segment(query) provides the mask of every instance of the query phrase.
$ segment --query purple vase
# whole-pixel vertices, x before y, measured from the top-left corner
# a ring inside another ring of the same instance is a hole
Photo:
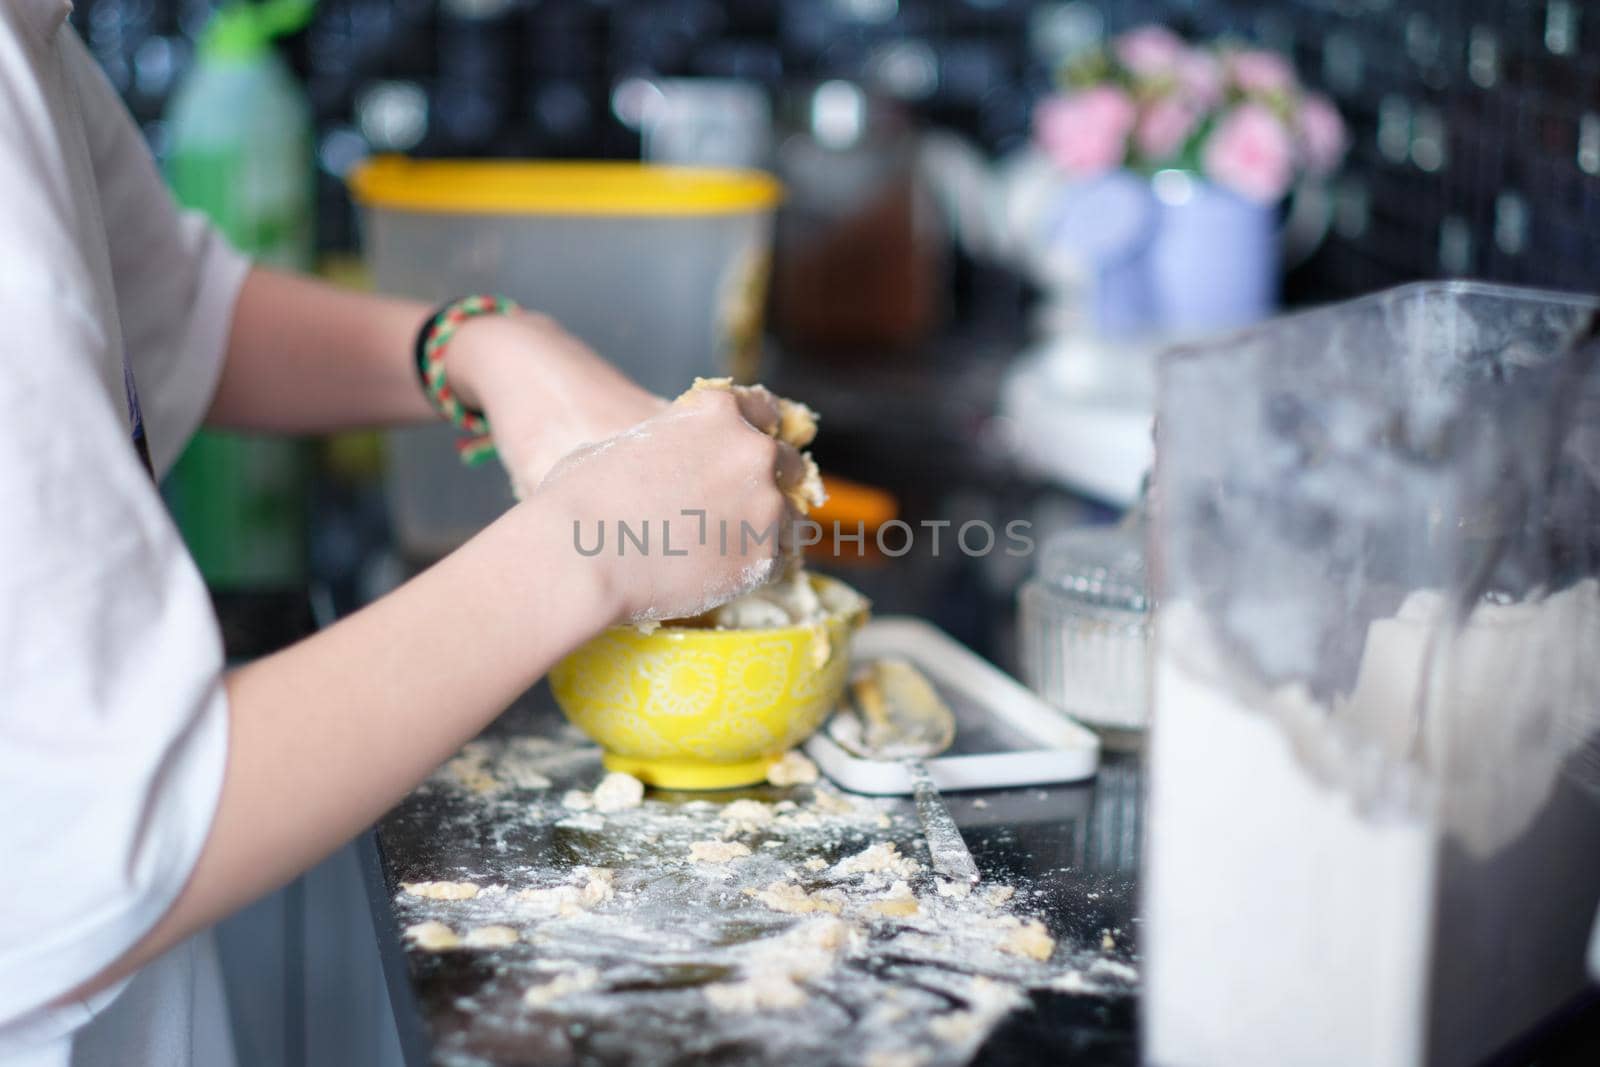
[[[1160,171],[1150,181],[1157,221],[1143,257],[1155,325],[1163,335],[1180,336],[1211,332],[1250,324],[1269,317],[1276,303],[1278,276],[1278,225],[1274,206],[1250,200],[1183,171]]]

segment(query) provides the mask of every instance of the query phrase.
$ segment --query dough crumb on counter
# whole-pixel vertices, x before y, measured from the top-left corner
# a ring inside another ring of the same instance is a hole
[[[690,846],[690,857],[693,862],[711,864],[723,864],[735,859],[751,855],[751,849],[740,841],[700,840],[692,842]]]
[[[971,883],[964,881],[955,881],[940,879],[936,886],[938,894],[943,897],[957,899],[964,899],[970,896],[972,889]]]
[[[810,807],[816,812],[830,816],[849,816],[856,814],[856,805],[851,799],[842,794],[831,789],[819,787],[815,792]]]
[[[837,915],[842,911],[838,902],[818,895],[809,893],[801,887],[792,883],[777,881],[760,890],[749,888],[743,892],[752,896],[770,909],[788,914],[803,914],[822,913]]]
[[[825,869],[828,865],[827,861],[820,857],[814,856],[805,860],[803,865],[807,870],[815,872]]]
[[[919,913],[921,906],[906,881],[896,881],[890,888],[883,898],[868,905],[868,911],[877,916],[885,918],[907,918]]]
[[[820,774],[814,762],[797,750],[790,750],[771,765],[767,773],[767,781],[772,785],[782,787],[817,783]]]
[[[719,813],[719,817],[737,832],[754,832],[770,825],[775,817],[771,806],[760,801],[751,799],[740,799],[725,805]]]
[[[581,812],[593,810],[594,805],[593,798],[590,793],[577,789],[567,791],[563,796],[561,803],[564,808],[571,811]]]
[[[558,975],[550,981],[531,987],[524,993],[523,1000],[528,1006],[543,1007],[565,997],[589,991],[599,986],[599,972],[590,967],[582,967]]]
[[[612,772],[607,774],[593,791],[592,800],[594,809],[603,813],[612,813],[638,807],[642,802],[645,790],[643,783],[631,775],[619,772]]]
[[[470,929],[461,940],[461,945],[470,948],[491,948],[506,947],[516,943],[520,939],[516,929],[507,925],[494,924]]]
[[[441,922],[429,920],[408,926],[403,932],[403,936],[419,949],[434,952],[450,950],[458,947],[463,943],[451,927]]]
[[[615,898],[615,873],[613,869],[600,867],[586,867],[577,869],[576,877],[583,882],[579,892],[579,901],[586,908],[594,908]]]
[[[1015,894],[1015,888],[1009,885],[997,884],[988,887],[983,894],[983,902],[995,907],[1002,905],[1011,900]]]
[[[705,996],[714,1009],[722,1012],[744,1014],[798,1007],[809,999],[805,991],[790,978],[782,973],[757,975],[739,981],[715,983],[704,987]]]
[[[537,913],[565,917],[571,917],[611,901],[614,897],[614,869],[599,867],[578,867],[573,873],[573,884],[524,889],[516,894],[516,899]]]
[[[1055,940],[1047,931],[1043,923],[1036,919],[1020,919],[1008,915],[999,925],[1006,931],[996,946],[1004,952],[1041,962],[1050,959],[1055,947]]]
[[[470,882],[438,881],[401,883],[401,890],[408,895],[435,900],[467,900],[478,896],[480,888],[477,884]]]
[[[921,868],[921,863],[900,853],[895,842],[887,841],[870,845],[861,852],[841,860],[832,868],[835,876],[844,877],[860,874],[882,873],[891,874],[901,879],[912,878]]]
[[[927,1055],[921,1052],[897,1050],[893,1051],[880,1050],[869,1053],[865,1062],[865,1067],[923,1067],[928,1061]]]

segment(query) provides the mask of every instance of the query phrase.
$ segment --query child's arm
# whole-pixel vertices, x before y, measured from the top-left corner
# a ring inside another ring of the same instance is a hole
[[[742,421],[738,403],[730,394],[698,394],[603,447],[567,460],[544,487],[451,556],[370,607],[305,641],[231,673],[227,680],[230,738],[225,784],[209,835],[192,876],[168,914],[128,954],[74,995],[87,995],[148,962],[187,936],[296,876],[374,821],[577,644],[609,623],[645,613],[668,617],[698,612],[709,594],[727,600],[764,578],[757,557],[771,561],[775,538],[741,556],[736,537],[722,556],[715,534],[699,545],[700,517],[682,515],[682,508],[704,508],[712,530],[721,519],[763,530],[787,517],[786,503],[772,472],[786,465],[783,447]],[[579,555],[574,546],[574,523],[582,522],[585,545],[594,542],[595,524],[620,518],[672,521],[672,543],[689,549],[687,555]]]
[[[206,421],[213,426],[275,432],[302,433],[437,419],[420,389],[413,360],[415,337],[433,308],[416,302],[349,292],[308,279],[259,268],[251,269],[235,307],[220,379]],[[451,342],[445,367],[462,402],[486,412],[504,462],[520,485],[535,486],[554,461],[578,445],[608,438],[659,411],[662,401],[643,390],[544,315],[477,317],[461,327]]]

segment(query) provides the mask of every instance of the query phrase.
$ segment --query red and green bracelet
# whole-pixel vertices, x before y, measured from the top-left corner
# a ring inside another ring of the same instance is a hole
[[[475,294],[455,300],[444,306],[427,320],[417,336],[415,351],[416,367],[424,392],[440,415],[466,434],[456,443],[462,462],[473,467],[496,457],[496,452],[487,419],[483,413],[465,406],[449,384],[444,363],[445,348],[458,329],[471,318],[489,314],[512,314],[520,310],[519,305],[507,297],[491,294]]]

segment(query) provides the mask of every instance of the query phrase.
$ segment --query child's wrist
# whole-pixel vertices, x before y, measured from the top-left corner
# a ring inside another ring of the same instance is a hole
[[[616,552],[596,551],[596,537],[601,521],[587,513],[591,510],[564,485],[539,489],[516,505],[512,513],[536,541],[538,551],[557,563],[557,571],[572,583],[564,592],[571,616],[583,622],[594,633],[627,620],[635,609],[626,584],[618,573]]]

